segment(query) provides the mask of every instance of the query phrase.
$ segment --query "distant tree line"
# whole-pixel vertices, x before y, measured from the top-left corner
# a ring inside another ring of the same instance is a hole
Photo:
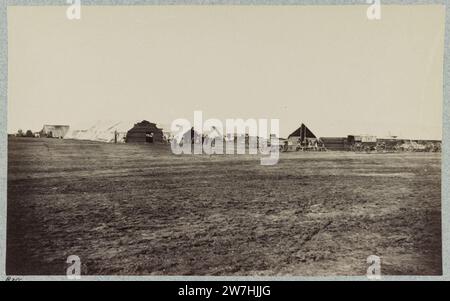
[[[22,129],[19,129],[16,134],[15,136],[18,137],[35,137],[34,133],[30,130],[28,130],[24,133]]]

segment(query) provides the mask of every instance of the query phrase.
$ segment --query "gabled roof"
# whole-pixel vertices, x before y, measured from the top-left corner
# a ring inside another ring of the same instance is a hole
[[[299,138],[303,141],[306,138],[316,138],[316,136],[311,132],[313,131],[309,130],[302,122],[301,126],[288,136],[288,138],[293,137],[301,137]]]
[[[146,120],[144,120],[140,122],[134,124],[133,128],[132,128],[127,132],[140,131],[145,131],[150,128],[151,129],[163,132],[162,131],[161,129],[157,127],[156,123],[153,123]]]
[[[213,139],[219,137],[223,137],[223,135],[219,129],[218,129],[214,126],[212,126],[209,130],[203,131],[204,136]]]
[[[191,129],[187,131],[181,136],[179,140],[184,139],[184,141],[190,141],[188,140],[194,141],[198,141],[202,136],[192,127]]]

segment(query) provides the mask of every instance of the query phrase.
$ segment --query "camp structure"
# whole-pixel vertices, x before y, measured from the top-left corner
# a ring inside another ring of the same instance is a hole
[[[357,151],[368,151],[375,150],[377,147],[377,137],[372,135],[348,135],[347,138],[347,143],[350,148],[350,150]]]
[[[187,131],[180,137],[177,140],[179,144],[189,143],[192,144],[197,143],[201,143],[203,142],[203,138],[201,134],[200,134],[192,127],[191,129]]]
[[[146,120],[141,121],[141,122],[134,124],[133,128],[128,131],[125,139],[126,143],[147,143],[164,142],[164,135],[162,129],[158,128],[155,123],[152,123]]]
[[[44,125],[42,130],[38,133],[40,137],[57,138],[62,138],[66,135],[69,130],[69,126],[67,125]]]
[[[163,123],[157,123],[157,127],[161,129],[163,134],[163,140],[166,142],[171,142],[174,138],[174,134],[171,130],[171,124]]]
[[[217,128],[218,127],[212,126],[208,129],[203,131],[203,135],[205,138],[212,139],[222,138],[223,140],[223,133]]]
[[[306,144],[311,140],[315,140],[317,139],[313,132],[305,125],[302,122],[301,126],[288,136],[288,140],[294,143]]]
[[[345,151],[350,150],[349,145],[347,141],[347,137],[320,137],[321,142],[323,143],[326,150],[333,151]]]
[[[85,140],[94,141],[113,143],[124,143],[127,133],[133,126],[137,121],[119,121],[98,121],[93,124],[85,126],[71,127],[69,131],[64,138],[65,139]]]

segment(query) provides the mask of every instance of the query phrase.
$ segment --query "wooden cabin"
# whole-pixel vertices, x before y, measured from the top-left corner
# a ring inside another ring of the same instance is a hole
[[[164,136],[162,130],[155,125],[157,124],[144,120],[143,121],[135,124],[133,128],[128,131],[125,139],[126,143],[140,143],[144,144],[147,143],[164,142]]]

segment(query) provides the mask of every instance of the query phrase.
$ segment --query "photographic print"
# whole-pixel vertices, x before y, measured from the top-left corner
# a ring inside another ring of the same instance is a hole
[[[445,5],[396,5],[373,2],[348,5],[86,5],[80,0],[56,6],[12,5],[7,8],[7,113],[6,276],[61,276],[77,279],[84,276],[266,276],[276,277],[361,276],[438,276],[443,274],[442,215],[442,166]]]

